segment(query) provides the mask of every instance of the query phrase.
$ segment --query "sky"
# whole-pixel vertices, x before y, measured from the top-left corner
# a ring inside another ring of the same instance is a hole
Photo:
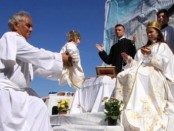
[[[78,30],[81,35],[81,42],[78,47],[80,52],[81,62],[86,78],[91,77],[96,77],[96,69],[95,71],[96,66],[100,66],[102,63],[101,59],[99,58],[97,49],[95,48],[95,44],[98,43],[103,44],[103,39],[105,15],[105,0],[0,0],[0,37],[7,31],[9,31],[7,24],[10,17],[15,13],[19,11],[25,11],[29,12],[32,17],[33,23],[33,31],[30,39],[28,40],[30,44],[36,47],[41,48],[55,52],[59,52],[63,46],[67,41],[66,35],[68,31],[73,30]],[[52,81],[38,76],[34,76],[34,79],[32,83],[32,88],[42,97],[48,96],[48,92],[59,92],[63,91],[68,92],[74,92],[75,89],[67,85],[60,86],[57,81]]]

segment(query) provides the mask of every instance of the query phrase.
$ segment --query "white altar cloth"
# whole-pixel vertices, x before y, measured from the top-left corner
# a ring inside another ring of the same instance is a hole
[[[74,100],[73,98],[72,106],[70,112],[70,114],[78,113],[93,112],[103,112],[104,108],[104,102],[102,102],[103,98],[106,97],[110,98],[111,97],[113,92],[115,88],[116,82],[116,78],[112,78],[108,76],[99,76],[101,77],[86,79],[84,82],[81,89],[77,90],[75,93]]]
[[[124,131],[124,128],[120,126],[91,126],[85,125],[87,126],[82,125],[84,126],[78,125],[69,125],[68,127],[66,126],[57,126],[53,127],[53,131]]]
[[[53,131],[124,131],[124,130],[123,126],[120,125],[120,121],[118,121],[118,124],[114,126],[108,126],[107,121],[105,121],[105,115],[103,112],[91,113],[86,112],[88,113],[75,114],[57,115],[52,115],[50,119],[52,127],[53,127]]]

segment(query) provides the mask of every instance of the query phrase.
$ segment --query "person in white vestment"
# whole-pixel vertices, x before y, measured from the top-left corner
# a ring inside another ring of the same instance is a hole
[[[117,75],[116,92],[116,99],[123,100],[124,106],[121,119],[124,127],[125,131],[173,131],[173,127],[174,121],[171,120],[174,118],[174,99],[171,92],[171,86],[174,81],[174,59],[173,54],[171,50],[168,45],[164,41],[163,35],[160,30],[160,25],[155,21],[148,23],[146,31],[148,37],[148,41],[146,45],[137,51],[134,59],[126,53],[122,53],[122,56],[125,61],[127,61],[127,65],[124,67],[124,71]]]
[[[61,53],[67,53],[71,56],[72,60],[72,66],[64,66],[63,69],[61,77],[59,80],[59,82],[61,85],[67,83],[72,87],[74,87],[76,89],[80,89],[85,79],[85,77],[82,66],[81,65],[80,53],[78,48],[77,47],[80,43],[80,33],[78,31],[72,30],[73,31],[69,31],[67,35],[68,39],[68,41],[62,48],[60,52]]]
[[[157,20],[161,25],[161,31],[164,37],[164,39],[169,46],[172,50],[174,53],[174,27],[168,24],[169,20],[169,14],[167,13],[169,13],[166,9],[162,9],[158,11],[156,15],[157,15]]]
[[[4,33],[0,40],[0,131],[50,131],[52,130],[48,113],[47,108],[43,100],[39,98],[34,96],[30,96],[26,91],[30,88],[31,82],[33,78],[33,74],[41,75],[48,79],[57,80],[61,74],[64,65],[70,65],[70,59],[69,55],[64,54],[56,53],[42,49],[37,48],[28,43],[27,40],[30,36],[32,31],[32,19],[28,12],[20,11],[12,16],[9,20],[8,24],[11,31]]]

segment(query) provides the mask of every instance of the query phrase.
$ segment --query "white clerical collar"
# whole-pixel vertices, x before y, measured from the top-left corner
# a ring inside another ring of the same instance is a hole
[[[124,38],[126,37],[124,36],[122,36],[122,37],[117,40],[120,40]]]

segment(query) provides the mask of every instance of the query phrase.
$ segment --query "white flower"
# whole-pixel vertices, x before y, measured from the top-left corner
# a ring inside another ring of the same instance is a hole
[[[124,107],[124,104],[120,103],[121,104],[119,110],[122,111]]]
[[[104,111],[105,113],[109,113],[108,112],[105,108]]]

